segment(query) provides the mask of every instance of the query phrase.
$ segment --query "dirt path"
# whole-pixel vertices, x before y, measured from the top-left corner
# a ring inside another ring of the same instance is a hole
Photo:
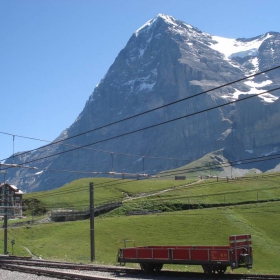
[[[42,258],[35,255],[30,251],[30,249],[24,246],[22,246],[32,257],[38,259],[42,259]]]
[[[167,192],[172,191],[175,189],[179,189],[185,187],[191,187],[196,184],[197,184],[204,180],[203,179],[199,179],[198,181],[188,184],[179,186],[174,186],[164,190],[156,191],[158,192],[148,193],[144,193],[138,194],[134,196],[130,196],[126,193],[124,194],[128,197],[127,198],[123,200],[123,202],[131,200],[134,200],[145,197],[149,197],[153,196]]]

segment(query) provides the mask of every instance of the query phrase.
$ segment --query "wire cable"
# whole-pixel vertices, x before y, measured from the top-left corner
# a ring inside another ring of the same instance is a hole
[[[254,74],[245,77],[228,83],[222,85],[205,91],[201,92],[197,94],[180,99],[152,109],[140,113],[108,124],[83,132],[55,142],[53,142],[49,144],[36,149],[31,150],[17,155],[18,156],[20,156],[33,151],[36,150],[48,147],[48,146],[57,144],[64,141],[77,137],[84,135],[88,133],[114,125],[143,115],[170,106],[190,99],[216,90],[237,83],[251,78],[280,68],[280,65]],[[8,158],[1,160],[2,161],[7,159]],[[266,92],[262,93],[263,94]]]
[[[106,188],[110,187],[111,188],[116,186],[119,185],[123,186],[132,182],[141,182],[144,180],[148,180],[153,178],[144,178],[141,180],[129,180],[123,181],[123,179],[117,179],[112,182],[112,180],[106,182],[106,181],[95,185],[95,189],[102,188]],[[82,189],[83,191],[85,187],[89,187],[87,186],[82,186],[84,187],[77,188],[74,190],[67,190],[62,193],[64,194],[68,194],[73,192],[80,192]],[[270,175],[271,174],[265,175],[261,175],[259,176],[266,177],[275,177],[280,176],[280,173],[278,176],[277,172],[274,176],[274,174]],[[47,192],[42,194],[44,197],[45,195],[48,196]],[[209,182],[212,184],[216,184],[218,182]],[[247,178],[243,176],[242,179],[243,180]],[[233,182],[235,180],[229,180],[229,182]],[[180,185],[183,183],[179,182],[177,183]],[[205,168],[206,171],[209,168]],[[217,181],[220,182],[225,182],[223,181]],[[222,179],[220,176],[220,180]],[[174,183],[173,181],[173,185],[174,187]],[[164,178],[164,175],[163,177],[160,178]],[[167,177],[170,175],[166,176]],[[196,185],[198,184],[197,182]],[[55,193],[54,196],[56,195]]]
[[[96,149],[88,147],[83,147],[78,145],[63,143],[59,143],[57,144],[71,147],[75,147],[99,152],[108,153],[106,154],[120,155],[134,157],[140,158],[157,159],[171,160],[178,161],[188,161],[188,159],[176,158],[157,157],[140,155],[136,154],[121,153],[121,152],[110,151],[98,149]],[[9,133],[0,131],[0,134],[8,135],[20,138],[28,139],[32,140],[36,140],[45,142],[52,143],[52,141],[44,140],[36,138],[29,137],[20,135],[16,135]],[[20,156],[26,154],[24,153],[29,153],[34,150],[31,150],[26,152],[15,155],[12,156]],[[38,147],[40,148],[34,149],[37,150],[41,148],[42,147]],[[5,159],[1,160],[0,161],[4,161]]]
[[[40,158],[25,162],[25,164],[27,164],[42,160],[59,155],[74,151],[79,149],[83,147],[86,147],[105,142],[111,140],[115,139],[129,135],[149,129],[163,125],[174,122],[179,120],[197,115],[203,113],[219,108],[235,103],[250,99],[260,95],[275,91],[280,89],[280,87],[276,87],[278,88],[271,89],[257,94],[250,95],[246,97],[233,101],[232,101],[222,104],[209,108],[189,114],[184,115],[180,117],[179,117],[155,124],[142,128],[114,136],[101,140],[84,145],[83,146],[74,148],[66,151],[62,151],[58,153],[51,155],[45,156]]]

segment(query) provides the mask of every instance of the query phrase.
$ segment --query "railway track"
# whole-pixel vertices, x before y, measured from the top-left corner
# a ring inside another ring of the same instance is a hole
[[[30,258],[0,257],[0,268],[8,270],[40,275],[61,279],[70,279],[77,280],[84,279],[99,280],[131,279],[135,279],[139,278],[144,279],[166,279],[208,279],[241,280],[280,280],[280,275],[241,274],[230,274],[209,276],[203,273],[197,273],[162,270],[161,272],[147,274],[139,269],[136,269],[118,266],[111,266],[89,265],[70,263],[41,260],[35,260]]]
[[[8,270],[21,272],[31,274],[35,274],[39,276],[46,276],[54,278],[63,279],[67,279],[78,280],[82,279],[86,280],[114,280],[118,278],[108,277],[98,276],[82,274],[83,273],[63,272],[64,271],[51,270],[42,268],[40,269],[28,266],[24,266],[9,264],[3,264],[5,265],[1,265],[1,269],[5,269]]]
[[[11,258],[1,258],[0,256],[0,266],[3,266],[3,264],[8,264],[26,266],[43,267],[54,268],[63,269],[67,269],[83,271],[92,271],[107,272],[120,273],[118,274],[127,273],[139,273],[140,269],[127,268],[120,266],[110,266],[92,265],[88,265],[72,263],[62,262],[53,261],[39,260],[20,258],[20,259],[15,258],[9,259]]]

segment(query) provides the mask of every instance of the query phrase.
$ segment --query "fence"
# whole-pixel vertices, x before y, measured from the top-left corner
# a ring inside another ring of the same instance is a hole
[[[280,201],[280,187],[272,187],[261,190],[235,191],[229,191],[224,193],[192,196],[183,196],[176,198],[169,198],[147,199],[140,201],[129,202],[122,205],[127,209],[123,211],[127,215],[136,215],[153,214],[161,212],[165,212],[196,209],[203,208],[219,207],[237,205],[257,203],[261,203],[271,201]]]
[[[74,208],[62,208],[58,209],[55,209],[51,210],[51,214],[50,216],[51,220],[56,222],[67,221],[72,221],[81,220],[89,218],[90,214],[90,210],[91,209],[87,208],[83,210],[78,210]],[[121,202],[112,202],[94,208],[94,215],[95,217],[100,215],[101,214],[108,212],[118,207],[123,203]]]

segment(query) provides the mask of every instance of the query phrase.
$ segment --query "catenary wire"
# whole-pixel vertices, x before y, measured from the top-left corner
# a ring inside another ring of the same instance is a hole
[[[62,151],[58,153],[51,155],[46,156],[26,162],[24,163],[27,164],[41,160],[42,160],[55,156],[63,154],[74,151],[79,149],[97,144],[104,142],[122,137],[136,133],[142,131],[156,127],[186,118],[203,113],[219,108],[235,103],[250,99],[260,95],[275,91],[280,89],[280,87],[276,87],[278,88],[271,89],[257,94],[253,94],[243,98],[222,104],[209,108],[189,114],[184,115],[170,120],[151,125],[146,127],[121,134],[105,139],[94,142],[78,147],[66,151]]]
[[[225,167],[234,166],[234,164],[240,165],[238,162],[242,162],[242,165],[247,164],[254,162],[258,162],[276,159],[280,158],[280,154],[273,154],[275,155],[270,155],[262,157],[249,158],[245,159],[240,159],[234,162],[221,162],[216,164],[212,164],[210,168],[214,168]],[[170,171],[165,171],[161,172],[159,178],[164,179],[162,178],[167,178],[172,175],[177,175],[186,174],[190,173],[195,172],[209,171],[209,165],[204,165],[206,166],[202,166],[193,168],[187,168],[178,170]],[[90,172],[74,171],[66,170],[48,169],[48,171],[59,172],[79,173],[84,174],[95,175],[95,172]],[[110,181],[106,182],[102,182],[102,184],[98,184],[98,187],[102,187],[113,186],[112,181],[111,179]],[[124,179],[120,178],[114,180],[119,181],[119,183],[113,185],[123,184],[121,185],[128,183],[132,181],[136,181],[134,180],[136,179],[128,181],[127,177],[125,182],[120,182]],[[153,179],[151,178],[145,178],[137,181],[142,181],[148,179]],[[74,191],[75,192],[83,189],[79,188]],[[109,185],[106,184],[109,183]],[[68,193],[68,191],[65,192]],[[175,174],[173,173],[176,172]]]
[[[128,176],[135,177],[150,177],[148,176],[161,178],[166,177],[171,175],[175,175],[207,170],[222,167],[231,167],[243,165],[258,162],[266,161],[280,158],[280,153],[265,156],[240,159],[233,161],[225,161],[212,164],[213,163],[195,167],[181,168],[177,170],[172,170],[162,171],[156,174],[151,174],[151,175],[139,173],[112,172],[105,172],[89,171],[71,170],[49,169],[41,168],[36,168],[36,170],[56,172],[60,172],[75,173],[93,175],[105,174],[107,175],[116,176],[120,175],[130,177]],[[19,165],[18,168],[27,168],[34,169],[34,167],[23,166]]]
[[[16,156],[20,156],[42,148],[45,148],[51,145],[54,145],[67,140],[84,135],[91,132],[113,125],[129,120],[160,109],[179,103],[201,95],[219,89],[251,78],[280,68],[280,65],[277,66],[260,72],[259,72],[245,77],[225,84],[219,86],[199,93],[194,95],[183,98],[166,104],[140,113],[108,124],[89,130],[85,132],[80,133],[64,139],[56,141],[44,146],[22,153],[16,155]],[[4,159],[0,161],[7,160],[5,159]]]
[[[105,182],[104,182],[97,184],[97,188],[108,187],[112,187],[120,184],[122,186],[129,183],[134,181],[135,183],[135,180],[130,180],[126,179],[124,183],[122,179],[116,179],[113,181],[117,183],[112,183],[112,180]],[[278,158],[279,158],[277,154],[276,155],[272,155],[268,156],[267,155],[265,159],[262,157],[256,158],[242,159],[242,161],[247,161],[241,164],[247,164],[253,162],[252,160],[257,161],[272,160]],[[71,194],[69,193],[79,192],[84,190],[84,187],[80,187],[82,188],[77,188],[75,191],[69,190],[63,192],[63,194]],[[184,170],[180,170],[176,175],[181,174],[186,174],[186,171],[192,172],[192,168],[190,169],[188,168]],[[203,166],[197,170],[195,171],[202,171],[209,170],[209,166],[207,165],[208,166]],[[218,167],[222,165],[223,164],[227,164],[227,162],[222,162],[224,163],[219,163],[215,165],[212,165],[212,167]],[[168,174],[164,176],[161,176],[161,178],[169,177],[170,175]],[[59,172],[59,170],[58,170],[54,170],[52,171]],[[44,194],[38,195],[41,197],[42,195],[44,196]],[[140,182],[143,181],[143,179],[138,181]],[[229,165],[227,166],[232,166],[232,163]],[[144,180],[149,179],[150,178],[145,178]],[[51,195],[49,194],[45,194],[47,196]],[[252,161],[248,162],[250,159]],[[76,171],[74,172],[78,172],[80,171]],[[273,158],[270,157],[274,156],[273,157]]]
[[[112,180],[106,182],[106,181],[95,185],[95,189],[102,188],[115,187],[113,186],[119,185],[123,186],[132,182],[141,182],[145,180],[152,179],[150,178],[145,178],[141,180],[128,180],[127,178],[125,182],[123,182],[123,179],[115,179],[112,183]],[[79,188],[77,188],[74,190],[67,190],[60,193],[66,194],[83,191],[85,190],[84,188],[89,186],[83,186]],[[280,176],[280,174],[271,174],[273,175],[267,174],[269,175],[260,175],[263,177],[275,177]],[[43,196],[48,196],[51,194],[44,193],[40,194],[42,195],[38,194],[40,197]],[[209,182],[212,184],[216,184],[218,182]],[[247,179],[247,177],[240,177],[244,179],[241,180]],[[178,182],[179,185],[183,184],[179,182]],[[208,168],[205,168],[205,170],[208,170]],[[54,196],[57,194],[53,194]],[[231,182],[231,180],[228,181]],[[165,177],[160,177],[163,178]],[[224,181],[219,181],[222,182]],[[174,186],[174,181],[173,184]],[[196,185],[198,184],[197,182]]]
[[[232,167],[236,165],[241,165],[248,164],[256,162],[260,162],[269,160],[278,159],[280,155],[280,154],[274,154],[270,155],[258,157],[248,158],[239,159],[235,161],[221,162],[215,164],[200,166],[192,168],[181,168],[178,170],[173,170],[161,171],[159,174],[161,175],[153,174],[149,176],[154,177],[156,176],[162,178],[167,177],[171,175],[175,175],[195,172],[198,171],[209,171],[210,168],[228,167]],[[113,172],[96,172],[88,171],[68,170],[48,169],[44,169],[36,168],[37,170],[46,171],[60,172],[79,173],[83,174],[96,175],[96,173],[103,174],[112,175],[117,176],[118,174]],[[119,172],[119,174],[123,174],[137,177],[137,175],[142,175],[137,173],[133,174]],[[18,167],[34,169],[34,167],[22,166]]]
[[[187,188],[192,187],[205,187],[218,184],[220,185],[225,183],[225,181],[214,182],[212,181],[201,181],[201,182],[193,184],[181,185],[175,187],[183,187]],[[269,177],[273,177],[272,178],[280,176],[280,174],[270,174],[266,175],[260,175],[256,177],[258,178],[252,177],[245,177],[241,180],[239,180],[235,181],[235,180],[227,182],[226,184],[237,183],[241,183],[245,181],[250,181],[258,179],[261,177],[261,179]],[[205,195],[188,196],[184,196],[180,195],[179,197],[174,196],[172,199],[184,198],[195,199],[205,197]],[[170,200],[170,198],[159,198],[155,199],[150,200],[156,202],[154,201]],[[211,194],[210,196],[226,195],[223,193],[219,193],[221,194]],[[253,192],[257,190],[251,190],[251,189],[247,191],[246,190],[243,192]],[[267,188],[262,188],[264,189],[258,189],[257,191],[267,190]],[[272,187],[268,189],[278,189],[278,187]],[[114,199],[117,199],[118,201],[123,198],[118,197]],[[48,198],[52,196],[57,196],[57,194],[53,195],[48,196]],[[235,191],[236,193],[241,191]],[[40,198],[44,197],[45,196],[41,196]],[[109,201],[112,202],[112,200]],[[101,200],[103,199],[98,199]],[[84,205],[87,206],[89,205]]]
[[[256,95],[264,94],[271,91],[276,90],[278,89],[274,89],[269,91],[268,91],[260,93],[261,94],[258,94],[250,96],[251,97],[258,96]],[[223,106],[230,104],[228,103],[224,104],[223,104],[213,108],[209,108],[212,109]],[[230,102],[233,103],[238,101],[232,101],[234,102]],[[244,98],[242,100],[246,99],[248,98]],[[199,113],[201,112],[196,112]],[[173,121],[175,120],[170,120]],[[207,110],[209,110],[208,108]],[[185,117],[187,117],[186,115]],[[107,141],[106,139],[105,141]],[[53,154],[52,156],[54,156]]]
[[[134,154],[125,153],[110,151],[98,149],[96,149],[88,147],[84,147],[72,144],[63,143],[59,143],[57,144],[67,146],[81,148],[95,151],[100,152],[116,155],[120,155],[134,157],[139,157],[151,159],[158,159],[182,161],[188,161],[188,159],[164,157],[160,157],[146,156]],[[19,135],[13,134],[6,132],[0,131],[0,135],[1,134],[18,137],[18,138],[22,138],[27,139],[40,141],[45,142],[52,143],[52,141],[39,139],[26,136]],[[20,156],[26,154],[24,153],[29,153],[33,151],[35,150],[28,150],[30,151],[24,152],[13,156]],[[43,147],[38,147],[40,148],[34,149],[36,150],[40,149]],[[1,160],[0,161],[4,161],[5,159]]]

